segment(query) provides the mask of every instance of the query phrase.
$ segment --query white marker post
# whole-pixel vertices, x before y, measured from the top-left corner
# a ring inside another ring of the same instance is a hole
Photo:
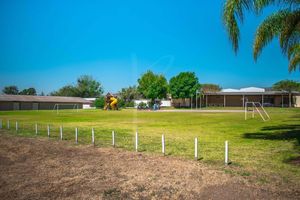
[[[18,130],[18,124],[17,120],[15,125],[16,133]]]
[[[225,141],[225,165],[228,165],[229,163],[229,152],[228,145],[228,141]]]
[[[50,138],[50,127],[51,126],[47,125],[47,130],[48,138]]]
[[[138,133],[136,130],[135,139],[135,151],[138,152]]]
[[[163,133],[162,138],[162,152],[164,156],[165,154],[165,137]]]
[[[60,140],[63,140],[63,126],[60,126]]]
[[[199,138],[195,137],[194,146],[195,144],[195,155],[194,156],[195,160],[198,160],[198,139]]]
[[[94,128],[92,128],[92,143],[95,147],[95,141]]]
[[[78,128],[75,128],[75,143],[78,144]]]
[[[112,146],[115,147],[115,133],[116,132],[112,131]]]
[[[38,124],[36,122],[35,127],[35,132],[37,136],[38,133]]]
[[[7,120],[7,129],[10,129],[10,120]]]

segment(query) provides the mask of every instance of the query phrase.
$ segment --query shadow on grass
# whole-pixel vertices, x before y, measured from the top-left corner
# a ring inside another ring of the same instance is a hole
[[[269,126],[263,127],[260,132],[250,133],[244,133],[244,138],[251,139],[272,140],[295,140],[294,147],[296,151],[296,152],[300,153],[300,124],[295,124],[291,125],[287,125]],[[298,155],[297,157],[291,156],[291,157],[283,161],[285,162],[293,164],[299,165],[300,161],[300,157]]]
[[[244,138],[251,139],[258,139],[277,140],[292,140],[296,139],[297,141],[297,143],[298,147],[300,143],[300,124],[298,125],[285,125],[271,126],[263,127],[261,130],[261,132],[250,133],[246,133],[244,134]]]

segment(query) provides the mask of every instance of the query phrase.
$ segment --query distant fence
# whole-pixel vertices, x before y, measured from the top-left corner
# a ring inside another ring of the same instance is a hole
[[[170,137],[164,134],[160,136],[145,136],[137,131],[130,134],[129,131],[119,130],[110,130],[106,129],[81,127],[80,128],[54,124],[37,123],[21,123],[17,121],[7,120],[0,119],[0,129],[6,129],[10,131],[13,131],[17,134],[27,136],[48,137],[49,139],[53,139],[69,141],[73,141],[75,144],[92,145],[96,147],[106,147],[111,146],[117,148],[122,148],[138,152],[145,152],[160,153],[163,155],[178,155],[198,160],[202,160],[212,161],[220,163],[222,162],[226,165],[230,164],[229,153],[229,145],[228,141],[208,142],[204,141],[197,137],[182,140],[182,138]]]

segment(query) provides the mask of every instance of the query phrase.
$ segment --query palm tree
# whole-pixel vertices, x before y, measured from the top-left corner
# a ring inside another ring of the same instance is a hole
[[[259,26],[256,32],[253,47],[253,54],[255,61],[261,53],[263,48],[276,37],[278,37],[281,49],[284,55],[287,55],[289,62],[289,71],[295,71],[298,67],[300,70],[300,0],[226,0],[223,10],[223,21],[236,54],[238,50],[240,34],[238,21],[242,23],[244,18],[244,11],[251,11],[259,14],[265,7],[274,5],[278,7],[278,10],[264,20]]]
[[[284,80],[280,81],[276,83],[271,87],[276,90],[287,91],[289,94],[289,107],[293,106],[292,105],[292,101],[291,96],[293,91],[300,91],[300,83],[295,81],[289,80]]]

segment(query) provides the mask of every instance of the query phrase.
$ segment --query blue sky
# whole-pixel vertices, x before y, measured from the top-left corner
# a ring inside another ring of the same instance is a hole
[[[39,91],[50,92],[64,85],[76,82],[76,78],[83,74],[91,75],[103,84],[105,91],[117,92],[123,87],[136,84],[138,77],[144,72],[149,69],[165,75],[168,79],[182,71],[192,71],[196,73],[201,83],[215,83],[225,88],[236,88],[250,86],[267,87],[282,79],[290,79],[299,81],[300,75],[299,71],[289,74],[287,68],[288,62],[286,57],[282,55],[276,40],[266,47],[256,64],[252,56],[252,44],[256,27],[264,17],[275,9],[266,9],[260,18],[248,13],[241,30],[241,37],[240,50],[235,56],[221,20],[221,10],[224,0],[198,1],[194,0],[178,1],[173,0],[129,1],[68,1],[52,0],[46,1],[2,0],[0,6],[0,89],[8,85],[16,85],[21,89],[34,86]]]

